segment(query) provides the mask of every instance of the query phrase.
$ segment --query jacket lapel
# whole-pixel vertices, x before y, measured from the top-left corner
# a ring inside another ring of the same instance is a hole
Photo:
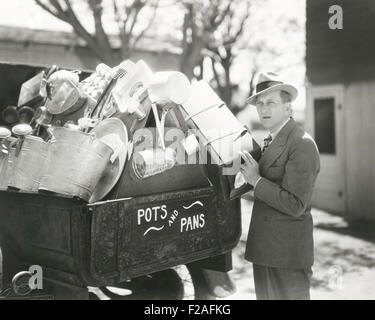
[[[260,159],[259,164],[262,169],[265,170],[273,163],[282,152],[283,151],[287,141],[289,135],[297,125],[293,119],[290,119],[277,135],[270,145],[266,150]]]

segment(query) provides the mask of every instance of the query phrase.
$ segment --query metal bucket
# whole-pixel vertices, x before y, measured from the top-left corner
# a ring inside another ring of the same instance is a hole
[[[29,136],[26,136],[18,153],[15,150],[15,148],[11,148],[8,160],[8,168],[11,172],[11,177],[8,186],[16,189],[28,191],[38,191],[40,179],[46,158],[48,145],[44,140],[39,137],[27,135]]]
[[[13,137],[9,137],[6,142],[4,142],[0,148],[0,189],[7,189],[10,181],[13,170],[12,171],[13,166],[15,150],[15,148],[11,148],[10,145],[11,143],[16,141],[17,140]]]
[[[45,165],[45,169],[42,175],[39,187],[39,191],[48,191],[78,197],[86,201],[88,201],[104,171],[109,162],[110,157],[113,151],[109,146],[98,139],[92,134],[88,134],[77,130],[61,127],[57,127],[52,130],[54,138],[50,141],[47,158]]]
[[[8,184],[7,175],[7,171],[8,165],[7,167],[8,159],[8,150],[7,153],[2,152],[1,147],[0,145],[0,189],[6,189]]]

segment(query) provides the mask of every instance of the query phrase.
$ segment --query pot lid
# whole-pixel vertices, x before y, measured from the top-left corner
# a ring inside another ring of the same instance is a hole
[[[113,155],[96,187],[93,192],[89,202],[91,203],[99,201],[107,195],[117,183],[121,175],[125,165],[127,157],[128,143],[128,136],[126,127],[120,119],[116,118],[108,118],[98,123],[99,124],[92,129],[90,133],[95,133],[97,138],[111,147],[114,151]]]
[[[0,139],[5,139],[10,137],[11,135],[11,134],[10,130],[6,129],[8,128],[0,127]]]

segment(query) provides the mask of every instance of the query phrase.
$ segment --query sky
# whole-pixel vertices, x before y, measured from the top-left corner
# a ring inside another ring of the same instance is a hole
[[[0,0],[0,25],[7,25],[37,29],[45,29],[63,31],[71,31],[72,29],[69,25],[50,15],[37,5],[36,5],[34,0]],[[87,11],[87,5],[79,5],[84,0],[71,0],[77,10],[79,17],[84,19],[85,26],[90,27],[91,25],[91,19],[85,19],[85,14]],[[104,10],[104,18],[106,31],[116,31],[116,26],[111,21],[111,16],[106,12],[110,10]],[[163,14],[171,19],[171,15],[174,20],[181,18],[181,15],[167,13]],[[103,0],[111,5],[111,0]],[[145,15],[150,14],[150,12],[146,12]],[[140,17],[145,19],[146,17]],[[157,25],[157,29],[159,29]]]
[[[0,0],[0,25],[8,25],[12,26],[25,27],[37,29],[44,29],[48,28],[52,30],[59,30],[70,31],[71,29],[68,25],[62,22],[45,12],[35,4],[34,0]]]

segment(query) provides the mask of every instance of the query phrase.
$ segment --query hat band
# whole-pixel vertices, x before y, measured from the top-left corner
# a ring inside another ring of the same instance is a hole
[[[259,92],[269,88],[275,85],[282,84],[282,82],[278,81],[265,81],[263,82],[262,82],[256,85],[256,92],[259,93]]]

